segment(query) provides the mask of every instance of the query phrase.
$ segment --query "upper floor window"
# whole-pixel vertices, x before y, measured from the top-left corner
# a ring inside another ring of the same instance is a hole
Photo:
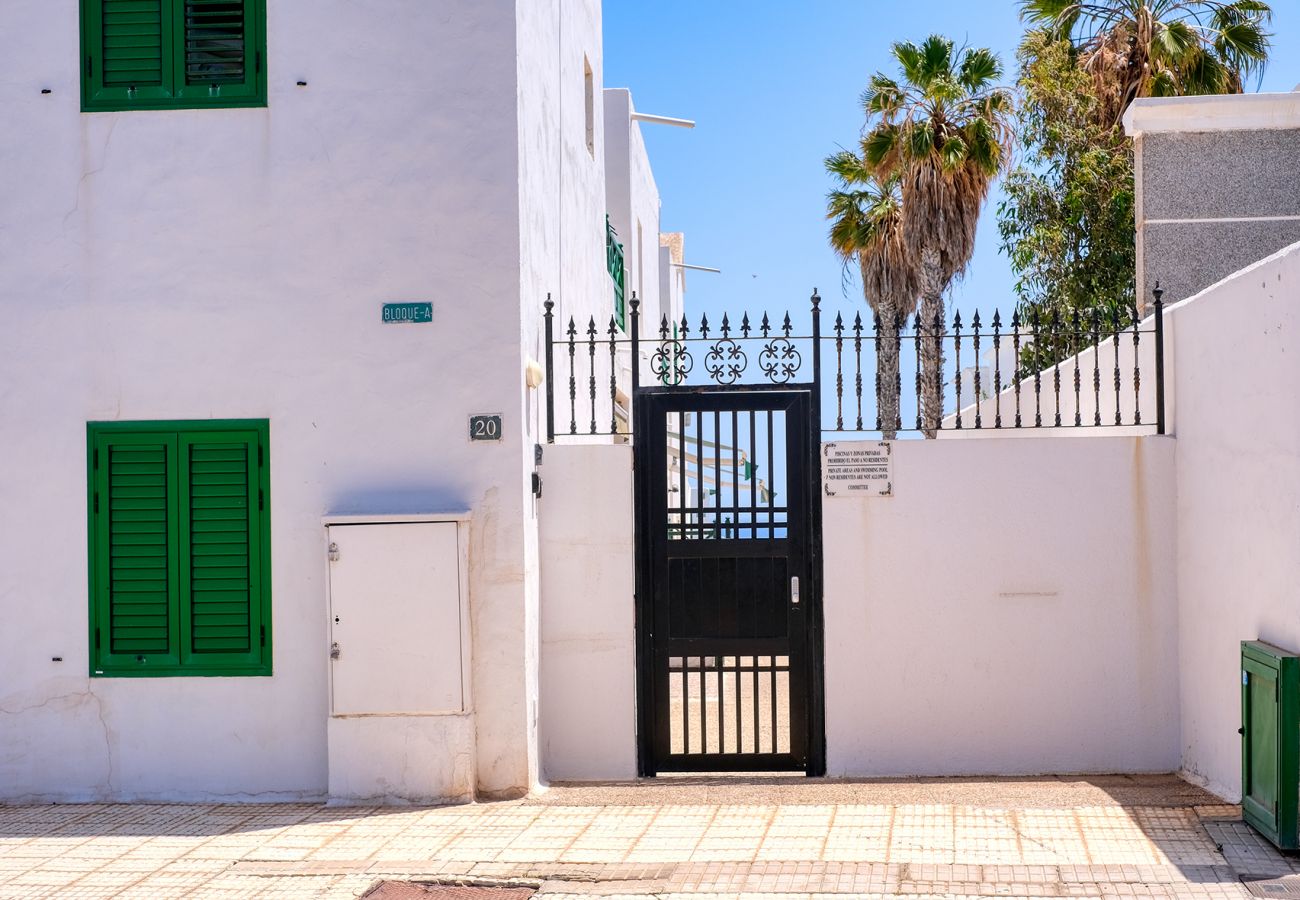
[[[266,105],[265,50],[265,0],[82,0],[82,107],[84,111],[179,108],[262,106]]]

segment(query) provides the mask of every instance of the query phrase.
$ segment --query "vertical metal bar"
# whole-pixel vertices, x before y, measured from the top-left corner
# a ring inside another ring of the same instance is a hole
[[[769,657],[770,693],[769,707],[771,732],[770,739],[770,746],[771,752],[775,753],[778,745],[777,740],[777,702],[776,656]]]
[[[1134,403],[1134,425],[1142,425],[1140,402],[1140,384],[1141,380],[1140,369],[1140,315],[1136,303],[1132,309],[1134,362],[1133,379]]]
[[[1157,282],[1153,291],[1154,299],[1155,353],[1156,402],[1157,434],[1162,435],[1166,433],[1164,351],[1163,305],[1162,300],[1163,291]]]
[[[898,400],[898,405],[896,410],[894,431],[902,431],[901,392],[902,388],[901,361],[895,370],[895,383],[892,387]],[[901,334],[904,316],[896,310],[893,319],[893,351],[901,357]]]
[[[769,539],[775,539],[775,521],[774,500],[776,488],[775,478],[774,449],[774,411],[770,408],[766,411],[767,417],[767,452],[766,463],[768,471],[768,521]]]
[[[590,363],[589,378],[590,420],[590,434],[594,435],[597,433],[596,426],[596,388],[595,365],[596,341],[597,331],[593,315],[589,321],[589,327],[587,331]]]
[[[837,313],[833,330],[835,334],[834,340],[836,359],[836,406],[837,410],[836,425],[836,431],[843,431],[843,362],[842,358],[843,346],[843,333],[844,327],[841,313]]]
[[[570,422],[569,434],[577,435],[576,424],[576,336],[577,332],[575,319],[571,317],[567,332],[568,338],[569,372]]]
[[[813,423],[812,431],[816,444],[820,446],[823,424],[821,418],[821,390],[822,384],[821,355],[820,297],[815,286],[810,299],[811,306],[813,357],[813,384],[812,401]]]
[[[999,430],[1002,426],[1001,407],[1002,378],[1000,368],[1000,346],[1001,336],[1000,332],[1001,326],[1000,312],[996,307],[993,319],[994,383],[994,396],[995,412],[994,427]]]
[[[936,312],[933,318],[932,325],[933,329],[934,349],[936,364],[934,376],[935,395],[937,399],[937,408],[932,411],[933,420],[931,424],[935,430],[942,429],[943,411],[943,361],[942,357],[944,325],[940,313]]]
[[[616,339],[618,328],[616,317],[611,316],[609,330],[609,352],[611,369],[610,376],[611,424],[611,435],[618,433],[617,414],[617,380]]]
[[[1122,424],[1121,407],[1121,374],[1119,352],[1119,341],[1122,328],[1122,322],[1118,305],[1113,308],[1112,320],[1113,330],[1112,340],[1114,355],[1114,368],[1113,375],[1115,398],[1115,419],[1114,424],[1118,426]]]
[[[704,416],[702,410],[697,410],[696,435],[697,502],[696,539],[701,539],[705,538],[704,525],[705,493],[705,474],[703,450],[703,428]],[[715,443],[717,442],[716,427],[715,421]]]
[[[856,313],[854,327],[855,381],[856,413],[856,431],[863,431],[862,404],[862,391],[863,387],[862,370],[862,337],[863,325],[860,313]]]
[[[1101,376],[1100,371],[1100,307],[1093,307],[1091,314],[1091,336],[1094,364],[1093,382],[1094,398],[1094,426],[1101,426],[1100,395]]]
[[[689,715],[690,693],[690,686],[689,677],[690,669],[688,656],[682,655],[681,660],[682,700],[682,751],[684,756],[690,753],[690,719]]]
[[[714,442],[714,448],[715,486],[713,492],[714,523],[715,537],[722,537],[722,505],[723,501],[722,492],[721,463],[722,448],[721,431],[721,411],[715,410],[713,414],[714,426],[713,438]]]
[[[752,676],[753,692],[752,696],[753,728],[753,753],[761,752],[760,736],[761,732],[760,721],[760,713],[759,662],[759,656],[753,656]]]
[[[1035,427],[1041,427],[1041,365],[1042,357],[1040,337],[1041,333],[1041,320],[1039,308],[1035,306],[1031,311],[1031,322],[1033,339],[1032,343],[1034,363]]]
[[[1053,308],[1051,324],[1052,334],[1053,378],[1054,400],[1055,405],[1054,424],[1057,428],[1061,425],[1060,391],[1061,387],[1060,364],[1060,339],[1059,334],[1060,318],[1059,309]]]
[[[739,448],[740,438],[738,428],[738,411],[733,409],[731,413],[732,430],[731,434],[732,452],[732,517],[731,538],[739,537],[738,529],[739,521],[739,494],[741,477],[739,455]]]
[[[917,409],[916,424],[916,430],[920,432],[923,428],[922,411],[922,403],[921,340],[922,325],[920,313],[916,312],[914,323],[914,344],[916,356],[915,373],[915,382]]]
[[[1081,326],[1079,312],[1077,307],[1072,310],[1071,335],[1070,346],[1074,360],[1074,373],[1073,378],[1075,407],[1074,424],[1077,427],[1081,425],[1081,379],[1080,364]]]
[[[982,378],[980,356],[981,333],[980,335],[981,322],[978,310],[976,310],[971,320],[974,365],[973,380],[973,391],[976,405],[974,426],[977,430],[982,428]]]
[[[688,518],[688,503],[689,499],[687,475],[686,412],[679,410],[677,414],[678,422],[678,441],[679,511],[680,539],[685,540],[689,537],[687,528]],[[697,464],[697,477],[699,469]]]
[[[880,373],[881,369],[880,363],[881,345],[881,318],[878,312],[873,314],[873,335],[874,357],[877,363],[875,368],[874,379],[876,406],[875,430],[879,431],[883,430],[883,417],[882,412],[883,390],[893,390],[893,385],[887,386],[882,385]]]
[[[549,292],[544,305],[544,339],[545,343],[544,354],[546,394],[546,431],[548,443],[554,443],[555,434],[554,419],[554,388],[553,315],[554,303]]]
[[[1012,321],[1013,335],[1013,377],[1015,404],[1015,410],[1014,427],[1019,429],[1022,425],[1021,408],[1021,334],[1020,329],[1022,324],[1018,308],[1013,311]]]
[[[755,455],[756,433],[756,411],[752,409],[749,412],[749,452],[748,459],[750,467],[749,488],[749,508],[748,512],[749,530],[749,536],[754,539],[758,539],[757,516],[756,510],[758,499],[756,491],[758,480],[758,468]]]
[[[953,326],[954,348],[955,394],[955,428],[959,430],[963,429],[962,412],[962,392],[961,387],[962,381],[961,352],[961,320],[959,309],[954,315]],[[978,408],[978,393],[976,393],[976,403]],[[978,366],[978,355],[976,354],[976,363]]]
[[[700,749],[701,753],[708,753],[707,714],[707,675],[706,656],[702,655],[698,658],[699,666],[699,701]]]
[[[718,692],[717,722],[718,726],[718,753],[726,753],[725,728],[725,682],[724,657],[715,657],[715,664]]]
[[[737,754],[743,752],[743,721],[742,717],[743,709],[742,696],[743,698],[741,661],[742,657],[737,656],[733,658],[735,669],[734,677],[735,697],[735,745]]]
[[[640,331],[640,317],[639,310],[640,302],[634,290],[630,304],[631,352],[631,378],[632,396],[629,404],[635,404],[635,396],[640,384],[640,355],[639,351]],[[631,409],[629,409],[629,417],[631,417]]]

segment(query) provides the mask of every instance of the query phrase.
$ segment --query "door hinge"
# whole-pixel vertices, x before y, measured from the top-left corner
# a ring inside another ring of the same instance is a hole
[[[330,654],[330,659],[335,660],[339,659],[341,654],[339,643],[336,641],[331,643]]]
[[[340,556],[339,549],[337,543],[331,542],[328,548],[328,558],[331,562],[339,560]]]

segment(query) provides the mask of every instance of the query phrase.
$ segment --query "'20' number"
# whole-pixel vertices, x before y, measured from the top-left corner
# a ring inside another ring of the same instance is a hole
[[[472,440],[501,440],[501,416],[476,416],[471,418],[470,429]]]

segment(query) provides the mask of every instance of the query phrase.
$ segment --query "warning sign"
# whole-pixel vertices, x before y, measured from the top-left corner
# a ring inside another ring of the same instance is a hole
[[[824,492],[827,497],[892,497],[893,478],[892,471],[892,447],[891,442],[876,442],[828,443],[823,446],[823,476]]]

